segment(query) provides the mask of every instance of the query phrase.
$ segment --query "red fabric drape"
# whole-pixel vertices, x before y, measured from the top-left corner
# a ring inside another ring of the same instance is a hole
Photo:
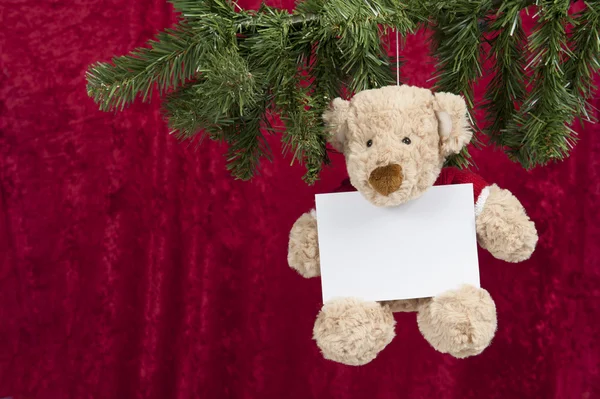
[[[490,148],[474,152],[481,176],[511,190],[522,200],[538,227],[541,239],[533,259],[521,264],[506,264],[480,252],[482,284],[492,293],[498,308],[499,329],[493,344],[480,356],[460,361],[435,352],[418,333],[414,314],[397,314],[397,337],[375,361],[358,369],[323,360],[310,336],[320,305],[320,282],[302,279],[286,266],[287,233],[295,219],[313,205],[313,193],[333,190],[344,177],[343,159],[337,154],[317,185],[309,188],[301,181],[302,167],[289,167],[290,159],[277,155],[252,182],[233,181],[225,170],[221,145],[207,141],[197,150],[170,137],[159,113],[159,102],[136,104],[121,114],[102,113],[86,95],[84,73],[89,63],[131,50],[174,21],[172,10],[165,0],[1,1],[0,9],[0,397],[31,398],[435,398],[600,398],[599,298],[600,290],[598,211],[600,162],[600,126],[584,125],[572,156],[564,162],[527,172]],[[403,69],[403,82],[427,86],[433,70],[423,32],[409,38],[402,54],[408,59]],[[279,136],[270,140],[276,154],[280,153]],[[243,7],[257,7],[257,2],[241,1]],[[291,0],[271,4],[291,7]]]

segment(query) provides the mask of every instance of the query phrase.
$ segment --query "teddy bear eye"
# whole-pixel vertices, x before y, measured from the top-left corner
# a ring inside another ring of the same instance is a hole
[[[405,136],[402,140],[403,143],[407,145],[411,144],[411,142],[410,138],[406,137]]]
[[[368,140],[366,144],[368,146],[366,147],[371,147],[373,143],[373,142],[372,140]]]

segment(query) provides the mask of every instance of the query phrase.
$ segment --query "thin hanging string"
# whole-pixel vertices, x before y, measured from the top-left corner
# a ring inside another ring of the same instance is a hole
[[[398,30],[396,30],[396,70],[397,86],[401,85],[400,84],[399,62],[399,37]]]

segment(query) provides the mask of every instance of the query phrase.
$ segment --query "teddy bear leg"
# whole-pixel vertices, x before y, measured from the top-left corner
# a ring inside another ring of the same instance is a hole
[[[389,344],[395,335],[395,321],[389,306],[384,306],[377,302],[365,301],[353,298],[341,298],[326,302],[316,319],[313,332],[313,337],[325,358],[347,365],[363,365],[373,360],[382,349]]]
[[[494,302],[488,292],[484,289],[471,286],[464,286],[457,290],[448,291],[436,297],[420,308],[417,319],[419,328],[426,340],[439,352],[447,353],[457,358],[463,358],[479,354],[489,345],[495,333],[497,325],[496,310]]]

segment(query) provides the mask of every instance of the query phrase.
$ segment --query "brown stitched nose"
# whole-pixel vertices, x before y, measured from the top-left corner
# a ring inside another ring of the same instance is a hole
[[[397,164],[390,164],[386,166],[379,167],[372,171],[369,177],[369,182],[374,189],[379,193],[385,196],[387,196],[399,189],[403,181],[402,170],[401,166]]]

